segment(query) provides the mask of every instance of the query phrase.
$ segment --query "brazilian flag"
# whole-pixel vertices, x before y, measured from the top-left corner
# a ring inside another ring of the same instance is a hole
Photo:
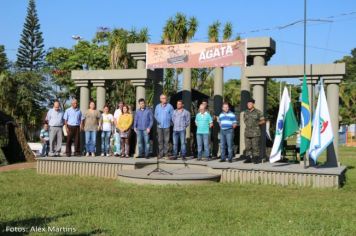
[[[304,74],[302,89],[301,113],[301,135],[300,152],[300,156],[303,157],[309,148],[311,136],[311,115],[309,101],[308,89],[306,81],[306,77]]]

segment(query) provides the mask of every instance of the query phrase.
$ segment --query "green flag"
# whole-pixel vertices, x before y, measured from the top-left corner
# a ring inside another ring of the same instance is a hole
[[[306,76],[304,76],[302,88],[302,92],[301,111],[301,136],[300,151],[300,155],[303,157],[309,148],[311,136],[311,115],[309,101],[308,89],[306,81]]]

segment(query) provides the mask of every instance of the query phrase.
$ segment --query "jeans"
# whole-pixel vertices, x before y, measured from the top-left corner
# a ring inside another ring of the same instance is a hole
[[[198,134],[197,132],[196,136],[198,149],[198,159],[200,159],[202,158],[203,150],[203,145],[204,147],[204,154],[206,158],[209,158],[210,151],[209,142],[209,134]]]
[[[121,139],[120,134],[119,132],[115,132],[114,136],[114,140],[115,152],[113,153],[117,154],[120,154],[121,152]]]
[[[42,145],[41,156],[43,157],[48,155],[49,151],[49,141],[45,141]]]
[[[220,140],[221,156],[221,160],[225,160],[226,158],[226,147],[228,151],[228,159],[231,160],[232,160],[233,156],[233,148],[234,130],[232,129],[224,129],[226,130],[221,129],[220,132]]]
[[[159,149],[159,153],[158,156],[160,157],[167,156],[168,154],[168,149],[170,134],[170,128],[157,128],[158,140]]]
[[[96,131],[85,131],[85,142],[86,152],[88,152],[95,153],[96,145]]]
[[[109,154],[110,141],[111,131],[102,131],[101,136],[101,152],[107,154]]]
[[[143,156],[148,157],[149,155],[149,135],[146,130],[137,130],[137,136],[138,146],[139,156]]]
[[[186,156],[186,131],[184,130],[180,131],[173,131],[173,154],[176,158],[178,154],[178,143],[180,140],[181,150],[181,156],[184,157]]]

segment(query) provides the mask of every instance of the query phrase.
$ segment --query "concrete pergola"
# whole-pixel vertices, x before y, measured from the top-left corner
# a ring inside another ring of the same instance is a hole
[[[105,103],[105,80],[130,80],[136,91],[136,104],[140,98],[145,98],[145,85],[150,82],[154,84],[155,95],[153,100],[155,105],[159,103],[159,96],[162,92],[163,69],[146,70],[146,43],[127,44],[127,51],[137,63],[137,68],[133,69],[103,70],[78,70],[72,71],[72,78],[77,86],[80,87],[80,108],[83,112],[88,108],[89,102],[89,87],[94,86],[97,90],[97,107],[101,110]],[[293,65],[267,66],[267,63],[275,52],[275,41],[268,37],[252,38],[247,39],[247,66],[242,68],[241,81],[241,111],[246,110],[246,102],[250,95],[252,89],[252,95],[256,102],[256,107],[265,113],[266,109],[267,81],[272,78],[299,78],[303,77],[303,65]],[[345,63],[337,64],[307,65],[307,77],[309,92],[310,104],[313,109],[313,93],[315,84],[322,78],[327,86],[327,96],[334,132],[334,145],[328,148],[328,155],[327,164],[331,166],[339,166],[338,155],[339,103],[339,85],[345,73]],[[214,68],[214,112],[216,116],[220,113],[223,100],[223,68]],[[187,110],[191,110],[191,68],[183,68],[183,101]],[[241,155],[245,147],[243,138],[245,126],[242,118],[243,112],[240,113],[240,153]],[[265,154],[265,132],[263,132],[261,150]],[[187,133],[188,143],[190,140],[190,128],[188,128]]]

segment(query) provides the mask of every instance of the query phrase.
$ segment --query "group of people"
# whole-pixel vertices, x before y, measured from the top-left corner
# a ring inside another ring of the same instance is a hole
[[[85,132],[85,156],[96,156],[96,140],[97,132],[101,130],[101,156],[110,156],[112,147],[114,156],[129,157],[130,151],[130,137],[133,131],[136,133],[139,157],[150,158],[150,136],[154,122],[158,125],[156,131],[158,142],[158,158],[176,159],[180,156],[184,161],[187,157],[186,130],[191,121],[190,112],[184,108],[183,100],[178,100],[175,109],[167,101],[167,96],[163,94],[160,97],[160,103],[155,107],[154,112],[147,106],[144,99],[139,99],[139,105],[133,117],[130,107],[122,102],[119,103],[114,115],[110,114],[109,107],[105,104],[102,114],[97,110],[92,100],[89,105],[89,109],[82,113],[78,107],[78,103],[76,99],[71,100],[71,107],[64,112],[60,110],[59,102],[54,102],[53,108],[48,111],[44,127],[40,134],[43,145],[42,155],[60,156],[62,143],[62,131],[64,126],[67,134],[66,147],[66,154],[69,158],[72,154],[72,145],[74,141],[74,156],[80,156],[80,130]],[[254,108],[254,99],[248,101],[247,109],[244,114],[244,120],[246,125],[245,136],[246,149],[245,150],[246,162],[259,162],[260,126],[264,124],[264,118],[262,112]],[[220,128],[220,138],[221,162],[227,161],[232,162],[233,156],[233,150],[234,130],[237,126],[236,115],[230,111],[229,103],[223,103],[221,114],[216,118]],[[203,101],[195,118],[196,132],[197,158],[198,162],[204,157],[210,161],[210,144],[209,139],[214,119],[207,109],[207,103]],[[173,151],[172,156],[168,157],[171,128],[172,128]],[[112,136],[114,140],[114,145],[109,141]]]

